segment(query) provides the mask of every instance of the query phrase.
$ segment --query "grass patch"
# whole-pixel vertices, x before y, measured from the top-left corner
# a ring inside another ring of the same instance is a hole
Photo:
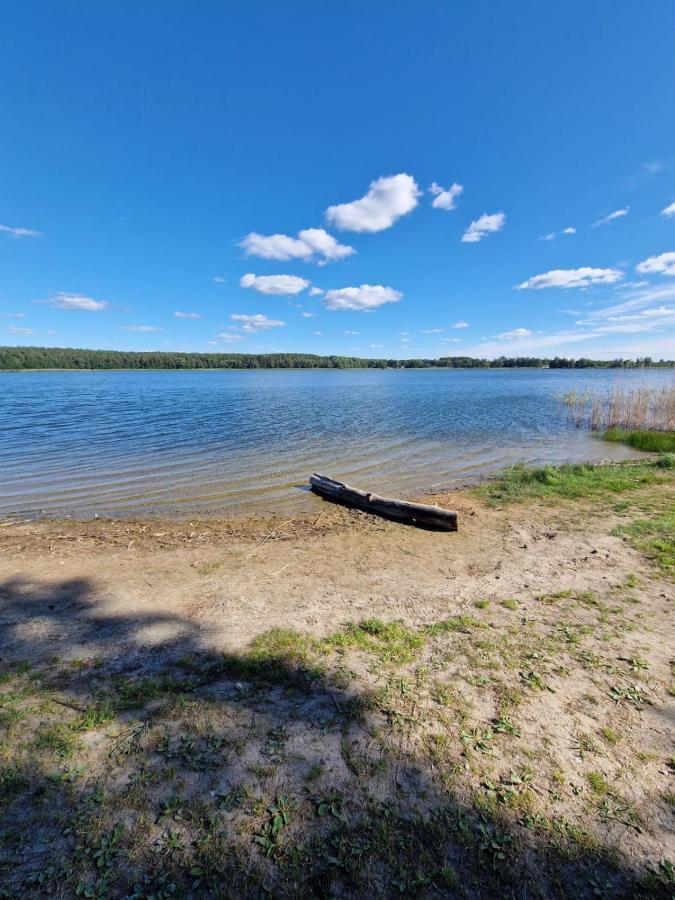
[[[620,526],[614,530],[613,534],[627,537],[631,545],[655,562],[659,568],[671,574],[675,573],[675,506],[671,503],[669,509],[666,503],[666,511],[649,519],[640,519],[625,525]]]
[[[372,618],[357,624],[350,624],[344,630],[325,639],[322,643],[324,647],[332,649],[349,648],[358,648],[370,653],[383,661],[400,664],[412,661],[425,643],[425,636],[397,622],[385,623],[378,619]]]
[[[668,463],[670,458],[666,456],[659,460],[635,464],[598,465],[585,463],[531,468],[520,463],[505,470],[501,475],[476,489],[477,495],[491,503],[506,503],[535,498],[542,499],[571,499],[619,493],[664,480],[663,469],[671,467]]]
[[[671,453],[675,452],[675,431],[663,431],[637,430],[626,431],[618,428],[609,428],[603,434],[604,441],[620,442],[641,450],[655,452]]]

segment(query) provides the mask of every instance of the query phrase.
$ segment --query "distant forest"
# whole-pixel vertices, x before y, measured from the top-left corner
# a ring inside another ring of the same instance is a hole
[[[373,359],[339,356],[324,356],[296,353],[280,353],[266,354],[143,352],[31,347],[0,347],[0,370],[45,369],[71,369],[78,370],[101,369],[285,369],[329,368],[333,369],[440,368],[628,368],[675,367],[675,361],[653,360],[648,357],[636,360],[618,359],[606,361],[583,358],[578,359],[525,357],[501,357],[491,360],[461,356],[432,359]]]

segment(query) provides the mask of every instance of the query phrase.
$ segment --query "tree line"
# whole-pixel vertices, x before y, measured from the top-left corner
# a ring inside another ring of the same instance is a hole
[[[243,353],[195,353],[93,350],[84,349],[27,347],[0,347],[0,370],[55,369],[87,370],[92,369],[296,369],[327,368],[333,369],[442,368],[479,368],[484,369],[511,368],[628,368],[675,367],[674,360],[657,360],[647,357],[635,360],[623,359],[606,360],[526,357],[501,357],[489,360],[464,356],[442,357],[435,359],[372,359],[334,355],[324,356],[296,353],[247,354]]]

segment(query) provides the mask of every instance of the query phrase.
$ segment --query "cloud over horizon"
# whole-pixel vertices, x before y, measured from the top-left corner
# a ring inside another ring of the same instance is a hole
[[[402,293],[391,288],[380,285],[363,284],[358,287],[349,287],[327,291],[322,302],[329,310],[349,310],[369,312],[384,304],[397,302],[403,297]]]

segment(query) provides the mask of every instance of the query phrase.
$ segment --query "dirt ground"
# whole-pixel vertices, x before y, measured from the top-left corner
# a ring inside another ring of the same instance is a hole
[[[187,627],[204,650],[240,650],[255,636],[275,626],[298,629],[322,636],[347,623],[373,616],[417,626],[466,612],[473,599],[533,595],[564,589],[604,591],[622,583],[628,573],[640,572],[646,566],[640,555],[610,531],[626,517],[604,509],[581,509],[578,503],[549,506],[533,503],[502,509],[489,508],[466,491],[432,497],[431,501],[458,511],[460,526],[458,534],[419,530],[317,500],[318,514],[284,520],[262,519],[128,522],[111,520],[38,522],[8,527],[0,531],[0,579],[14,582],[29,601],[17,648],[10,641],[1,648],[6,660],[16,651],[22,658],[48,652],[51,643],[61,651],[64,631],[69,635],[66,650],[82,657],[110,651],[113,642],[142,649],[165,642]],[[77,628],[87,624],[73,619],[68,584],[84,585],[104,635],[101,642],[91,633],[79,644]],[[63,585],[64,601],[47,610],[40,608],[40,593],[59,593]],[[130,634],[125,623],[144,618],[146,625]],[[663,585],[664,601],[674,599],[670,585]]]
[[[675,884],[673,832],[673,582],[615,531],[646,508],[674,503],[673,482],[629,491],[627,499],[530,501],[495,508],[468,490],[432,498],[459,513],[459,533],[426,532],[318,501],[316,514],[287,520],[31,522],[0,527],[0,660],[6,671],[1,709],[12,710],[0,760],[25,769],[11,771],[10,787],[45,778],[64,792],[51,801],[91,856],[74,855],[69,868],[46,862],[48,845],[66,859],[65,846],[42,835],[36,844],[5,827],[0,864],[12,896],[70,895],[77,887],[88,896],[258,896],[264,885],[280,896],[659,896]],[[104,798],[94,819],[81,820],[87,790]],[[147,688],[149,675],[158,680],[171,663],[172,685]],[[228,826],[203,825],[206,807]],[[108,862],[88,868],[97,852]],[[27,816],[41,816],[34,801]]]

